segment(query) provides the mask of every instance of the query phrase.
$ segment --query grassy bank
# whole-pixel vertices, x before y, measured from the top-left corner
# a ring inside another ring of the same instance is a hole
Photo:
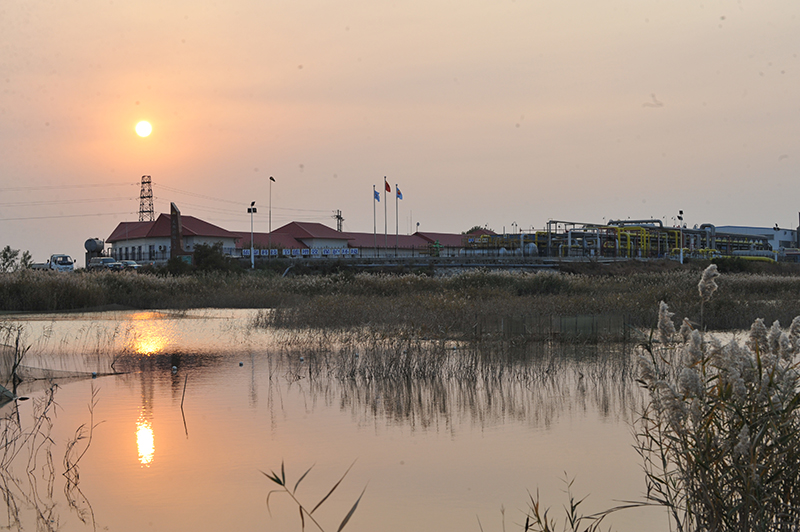
[[[582,273],[539,272],[535,273],[472,271],[447,277],[433,277],[415,274],[395,275],[342,272],[330,275],[282,277],[266,271],[249,274],[209,273],[184,276],[164,276],[126,272],[110,272],[63,274],[27,270],[0,275],[0,310],[12,312],[41,311],[62,311],[119,306],[141,309],[186,308],[269,308],[277,310],[264,316],[263,325],[303,328],[310,327],[354,328],[367,325],[391,331],[405,330],[434,337],[455,337],[469,335],[482,320],[505,316],[514,318],[613,314],[625,316],[628,325],[648,328],[657,322],[653,301],[666,301],[678,316],[698,316],[700,311],[695,284],[700,267],[681,269],[631,270],[625,265]],[[770,323],[775,320],[787,323],[800,312],[800,276],[783,273],[727,273],[720,282],[725,288],[703,308],[705,326],[712,329],[747,328],[755,315]]]

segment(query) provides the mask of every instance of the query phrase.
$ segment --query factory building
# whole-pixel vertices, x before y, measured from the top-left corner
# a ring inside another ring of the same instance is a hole
[[[778,252],[800,248],[798,244],[798,231],[795,229],[790,229],[780,228],[777,224],[772,228],[766,228],[739,226],[717,226],[717,231],[721,232],[739,234],[763,237],[768,239],[768,243],[772,250]]]
[[[736,226],[668,226],[658,219],[632,220],[613,220],[600,224],[550,219],[542,230],[500,235],[485,229],[468,234],[417,232],[411,235],[397,235],[338,231],[320,223],[291,222],[270,233],[232,232],[191,216],[181,216],[174,206],[182,231],[176,241],[173,215],[162,214],[152,222],[121,222],[106,241],[111,247],[109,254],[119,260],[129,259],[144,262],[159,262],[171,258],[174,246],[177,255],[189,255],[198,244],[221,244],[224,253],[236,257],[250,257],[251,251],[256,257],[327,258],[510,256],[565,259],[620,258],[652,259],[663,258],[709,258],[735,256],[765,260],[797,260],[800,256],[797,229]]]

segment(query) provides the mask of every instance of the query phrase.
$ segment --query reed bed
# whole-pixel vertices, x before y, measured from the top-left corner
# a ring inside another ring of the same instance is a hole
[[[377,334],[368,330],[350,333],[336,333],[326,330],[297,332],[274,330],[281,355],[280,365],[289,381],[303,387],[314,397],[337,402],[351,411],[353,418],[370,425],[377,418],[400,424],[411,423],[421,431],[434,427],[453,426],[466,422],[487,426],[512,420],[536,427],[548,427],[572,409],[564,405],[576,405],[583,409],[595,409],[604,418],[632,423],[636,409],[642,407],[644,395],[634,382],[636,366],[627,344],[571,345],[559,343],[533,343],[517,346],[495,342],[476,343],[447,340],[424,340],[414,337]]]
[[[380,327],[390,331],[413,328],[419,335],[468,338],[477,323],[488,317],[566,316],[620,314],[631,326],[651,328],[657,318],[652,301],[664,300],[681,315],[698,315],[700,303],[691,287],[697,272],[680,270],[613,275],[472,271],[440,278],[417,274],[396,275],[343,272],[321,276],[282,277],[263,271],[247,274],[213,272],[187,276],[140,274],[132,272],[86,272],[67,275],[40,271],[25,270],[0,275],[0,311],[61,311],[118,306],[141,309],[236,308],[267,308],[276,310],[263,318],[264,325],[282,327]],[[725,276],[723,294],[707,303],[703,311],[707,327],[715,329],[747,328],[754,313],[769,321],[788,321],[800,312],[800,278],[794,276],[740,273]]]
[[[302,296],[302,303],[278,307],[262,316],[259,326],[300,328],[328,327],[342,330],[361,327],[379,328],[390,334],[407,334],[410,330],[423,337],[466,339],[474,339],[480,324],[502,317],[526,321],[541,317],[591,315],[621,315],[629,326],[650,329],[658,318],[652,302],[662,300],[683,315],[699,315],[701,304],[693,287],[696,272],[677,271],[616,276],[567,275],[549,272],[531,274],[476,271],[442,279],[419,278],[415,276],[391,277],[359,274],[348,279],[324,278],[306,278],[294,291],[294,297]],[[800,312],[800,300],[797,296],[800,283],[799,278],[748,274],[737,274],[724,278],[725,294],[704,304],[704,325],[713,330],[747,328],[754,313],[768,320],[789,320]]]
[[[785,330],[777,320],[768,328],[762,318],[755,319],[743,343],[736,337],[724,343],[705,331],[706,313],[719,290],[717,266],[712,264],[704,271],[694,296],[699,295],[699,320],[684,319],[676,329],[670,305],[661,300],[657,325],[650,339],[637,347],[639,383],[650,395],[635,423],[635,447],[642,460],[646,486],[645,499],[590,516],[580,515],[570,492],[564,530],[597,530],[607,514],[633,506],[659,505],[668,511],[671,529],[682,531],[703,531],[780,532],[797,530],[800,525],[800,367],[800,315]],[[532,498],[524,530],[552,531],[558,523],[540,508],[538,494]],[[797,281],[768,277],[755,280],[740,276],[729,285],[744,284],[758,297]],[[739,300],[743,313],[752,309]]]
[[[668,507],[678,530],[780,531],[797,529],[800,522],[800,416],[800,372],[796,358],[800,351],[800,317],[794,319],[788,330],[783,330],[777,321],[768,329],[760,318],[754,322],[743,346],[736,339],[725,345],[705,336],[686,320],[676,334],[667,305],[662,305],[659,324],[662,346],[645,345],[640,356],[642,384],[649,390],[651,399],[638,424],[637,449],[643,458],[650,500]]]

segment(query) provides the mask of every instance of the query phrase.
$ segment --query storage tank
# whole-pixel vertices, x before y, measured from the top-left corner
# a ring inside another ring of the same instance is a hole
[[[100,239],[96,238],[91,238],[86,240],[84,245],[87,252],[92,253],[102,253],[104,250],[104,241]]]
[[[84,246],[86,250],[85,257],[85,266],[88,266],[91,259],[97,257],[104,255],[104,248],[105,244],[103,240],[96,238],[91,238],[86,240]]]

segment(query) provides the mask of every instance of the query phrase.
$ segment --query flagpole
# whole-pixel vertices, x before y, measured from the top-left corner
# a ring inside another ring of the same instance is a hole
[[[388,233],[387,220],[386,189],[388,185],[385,175],[384,181],[385,185],[384,186],[384,206],[385,214],[384,218],[385,218],[384,222],[385,236],[385,248],[389,249],[388,248]]]
[[[272,257],[272,253],[271,248],[272,250],[271,233],[271,208],[272,202],[271,200],[272,196],[271,192],[272,186],[272,182],[276,182],[273,176],[270,176],[269,179],[269,241],[268,248],[269,246],[268,253],[269,253],[268,258],[271,259]]]
[[[375,205],[376,195],[376,189],[374,184],[373,187],[373,208],[374,230],[374,245],[376,257],[378,255],[377,246],[376,220],[376,209]]]
[[[397,257],[399,243],[399,208],[398,210],[399,204],[399,197],[397,192],[399,189],[397,183],[395,186],[396,208],[396,246],[395,253]]]

